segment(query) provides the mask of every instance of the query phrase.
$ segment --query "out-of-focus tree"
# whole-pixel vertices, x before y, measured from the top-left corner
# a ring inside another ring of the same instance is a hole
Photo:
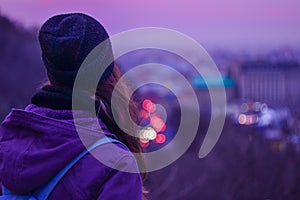
[[[37,40],[37,29],[31,28],[32,29],[27,29],[9,19],[8,17],[4,16],[0,12],[0,120],[2,120],[12,107],[21,108],[30,102],[30,98],[31,96],[42,82],[45,76],[44,70],[42,66],[42,62],[40,56],[40,51]]]

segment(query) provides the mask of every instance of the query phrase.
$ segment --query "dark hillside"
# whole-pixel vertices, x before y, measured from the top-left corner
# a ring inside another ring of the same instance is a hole
[[[2,120],[9,111],[11,107],[21,108],[30,102],[30,98],[36,89],[42,82],[45,76],[40,57],[40,51],[37,40],[37,31],[32,29],[26,29],[4,16],[0,14],[0,120]]]

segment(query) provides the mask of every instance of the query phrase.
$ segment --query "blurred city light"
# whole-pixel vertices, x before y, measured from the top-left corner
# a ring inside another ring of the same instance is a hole
[[[150,142],[149,141],[141,140],[140,144],[142,148],[147,148],[150,144]]]
[[[140,131],[140,138],[143,140],[154,140],[156,138],[157,134],[157,132],[151,127],[147,127],[143,129]]]
[[[157,134],[157,136],[155,140],[153,140],[157,143],[161,144],[165,142],[166,140],[166,136],[163,134]]]
[[[152,113],[153,112],[155,112],[156,108],[156,106],[151,100],[147,99],[143,101],[142,106],[145,110]]]
[[[140,118],[145,119],[145,118],[149,118],[150,117],[150,113],[147,111],[143,109],[142,108],[139,112],[139,114]]]
[[[240,116],[239,114],[238,121],[241,125],[242,124],[246,124],[247,118],[245,114],[241,114]]]
[[[244,125],[249,125],[256,124],[258,121],[258,116],[253,114],[253,115],[240,114],[238,118],[238,120],[239,124]]]
[[[201,76],[196,76],[192,79],[192,83],[198,88],[212,88],[227,87],[233,87],[235,84],[234,80],[231,77],[225,76],[222,77],[223,80],[220,82],[217,77],[205,77],[205,79]]]
[[[165,123],[164,122],[159,116],[155,115],[154,115],[152,116],[151,117],[150,122],[153,128],[154,128],[156,132],[161,132],[165,131],[166,127]]]

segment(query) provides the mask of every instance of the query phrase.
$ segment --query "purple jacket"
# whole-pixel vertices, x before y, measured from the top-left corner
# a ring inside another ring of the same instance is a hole
[[[78,136],[72,118],[72,111],[64,110],[55,110],[39,107],[31,104],[24,109],[26,110],[13,109],[0,126],[0,178],[3,185],[16,194],[26,194],[44,185],[85,148]],[[106,144],[95,148],[95,153],[105,155],[111,164],[111,165],[123,170],[116,170],[103,164],[92,155],[88,154],[75,164],[71,169],[58,184],[50,195],[49,199],[65,199],[87,200],[91,199],[112,200],[138,200],[142,199],[142,183],[139,173],[128,173],[123,171],[137,171],[137,165],[134,156],[128,151],[111,152],[111,146],[116,144]],[[86,134],[90,132],[98,132],[100,138],[104,133],[113,137],[114,135],[108,132],[106,127],[101,121],[99,122],[103,131],[97,130],[97,126],[90,121],[84,111],[77,111],[80,117],[80,121],[84,126]],[[127,149],[120,144],[117,145],[123,149]]]

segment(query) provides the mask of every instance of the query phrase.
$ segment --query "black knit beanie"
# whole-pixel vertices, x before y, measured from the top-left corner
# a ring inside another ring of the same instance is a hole
[[[53,85],[57,85],[69,87],[73,86],[78,70],[86,57],[95,47],[105,40],[109,38],[109,36],[104,27],[95,19],[87,15],[80,13],[74,13],[70,14],[65,14],[53,16],[44,23],[39,32],[39,40],[42,53],[42,59],[46,67],[49,80]],[[107,79],[112,73],[114,64],[112,62],[100,78],[100,83]],[[104,49],[102,57],[105,59],[109,59],[113,60],[113,55],[110,42],[108,42],[109,47]]]

